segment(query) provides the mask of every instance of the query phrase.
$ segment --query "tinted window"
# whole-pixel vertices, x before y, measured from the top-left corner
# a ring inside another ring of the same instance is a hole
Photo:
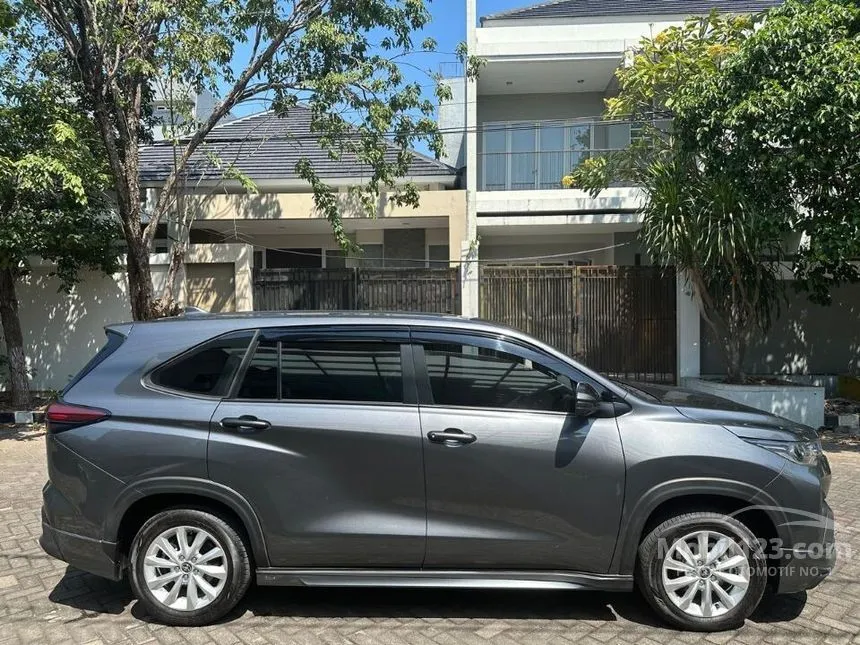
[[[162,387],[195,394],[215,396],[222,396],[226,394],[236,372],[241,363],[253,335],[252,331],[244,331],[230,334],[216,338],[190,351],[155,371],[151,378],[153,383]]]
[[[438,405],[501,408],[565,412],[569,410],[573,395],[574,387],[569,378],[526,358],[492,349],[460,344],[432,343],[424,345],[425,357],[434,403]]]
[[[288,341],[263,340],[259,344],[245,374],[237,396],[241,399],[323,400],[373,402],[402,402],[403,387],[399,343],[348,341]]]

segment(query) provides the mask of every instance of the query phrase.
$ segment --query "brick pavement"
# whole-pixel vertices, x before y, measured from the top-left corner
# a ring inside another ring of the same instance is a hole
[[[776,598],[740,631],[717,634],[697,634],[672,631],[656,622],[646,604],[634,594],[605,594],[578,592],[507,592],[435,590],[254,589],[229,619],[216,626],[201,628],[173,628],[152,624],[136,607],[126,583],[114,583],[71,569],[42,553],[38,545],[40,491],[45,479],[44,444],[38,433],[20,434],[0,428],[0,561],[0,645],[18,643],[75,644],[152,643],[156,644],[251,643],[448,645],[454,643],[513,645],[628,643],[639,645],[678,643],[741,643],[749,645],[788,643],[860,643],[860,447],[833,446],[829,453],[835,474],[830,499],[837,516],[838,540],[853,549],[854,559],[842,558],[839,569],[822,586],[804,595]]]

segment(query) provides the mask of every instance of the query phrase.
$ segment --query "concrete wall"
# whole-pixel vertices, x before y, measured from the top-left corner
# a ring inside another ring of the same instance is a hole
[[[509,260],[515,258],[530,258],[539,257],[544,258],[539,260],[525,259],[511,263],[536,264],[565,264],[569,261],[584,261],[589,260],[596,265],[613,264],[612,249],[582,254],[578,252],[612,245],[612,234],[584,234],[567,237],[544,235],[525,236],[482,236],[479,251],[479,255],[482,262]],[[545,256],[557,256],[549,258]]]
[[[202,196],[187,196],[186,201],[198,212],[194,215],[198,226],[205,227],[205,220],[315,220],[325,223],[324,219],[315,207],[312,195],[307,193],[263,193],[254,195],[244,194],[213,194]],[[457,262],[461,259],[462,246],[467,243],[466,190],[429,190],[420,192],[419,205],[415,208],[408,206],[396,206],[384,197],[380,198],[376,219],[401,218],[448,218],[448,243],[450,250],[450,261]],[[369,220],[364,213],[347,195],[341,196],[343,216],[346,220],[354,219]],[[283,235],[283,247],[318,246],[322,248],[335,248],[331,235],[326,234],[330,244],[300,244],[296,241],[285,241],[294,237],[290,235]],[[371,230],[358,230],[357,244],[382,242],[366,236]],[[265,246],[276,249],[275,239],[267,235]],[[382,230],[386,226],[379,226],[380,235]]]
[[[35,389],[60,389],[96,352],[104,343],[104,325],[132,319],[124,275],[105,276],[95,272],[82,273],[82,280],[69,295],[59,292],[60,281],[50,276],[51,266],[34,266],[31,274],[16,285],[26,354],[31,371],[31,386]],[[163,270],[153,276],[155,282],[162,283]],[[5,354],[5,343],[0,349]]]
[[[807,386],[735,385],[695,378],[682,378],[681,382],[684,387],[734,401],[817,429],[824,424],[824,406],[825,388],[821,386]]]
[[[461,168],[466,164],[465,147],[466,103],[466,81],[465,77],[443,79],[440,83],[450,88],[451,92],[451,99],[440,102],[437,112],[438,128],[443,134],[444,153],[440,160],[456,168]]]
[[[605,110],[603,92],[582,92],[557,94],[548,93],[534,94],[486,95],[480,97],[477,106],[477,121],[480,127],[487,122],[530,120],[558,120],[588,117],[600,117]],[[479,137],[479,152],[482,144]]]
[[[529,57],[621,52],[639,42],[643,36],[656,34],[668,27],[682,23],[686,16],[655,16],[629,16],[599,17],[573,20],[566,18],[559,21],[567,24],[552,24],[547,20],[528,21],[523,19],[510,21],[496,20],[484,27],[475,29],[475,46],[469,50],[474,55],[487,58],[516,56]]]
[[[614,261],[616,265],[631,266],[636,265],[636,256],[639,255],[640,262],[642,266],[650,266],[652,263],[651,259],[644,250],[638,236],[639,232],[618,232],[614,234],[614,244],[624,244],[614,249],[615,256]]]
[[[267,193],[251,194],[230,194],[188,195],[185,199],[190,208],[196,209],[195,220],[219,219],[224,220],[239,219],[324,220],[324,216],[316,209],[312,193]],[[465,190],[430,190],[420,192],[418,207],[396,206],[383,195],[379,199],[376,218],[427,217],[455,217],[465,212]],[[352,198],[345,194],[339,196],[343,218],[367,219],[365,212]]]
[[[49,263],[35,261],[31,274],[16,285],[26,353],[32,376],[31,387],[36,390],[61,389],[105,343],[104,329],[106,325],[132,319],[128,296],[125,272],[107,276],[94,272],[83,272],[80,281],[68,295],[59,291],[60,282],[49,274],[54,269]],[[187,256],[189,264],[194,264],[198,272],[201,264],[230,262],[234,268],[233,280],[235,287],[234,301],[237,311],[247,311],[253,308],[253,288],[250,267],[252,247],[245,245],[191,245]],[[152,254],[151,259],[154,288],[158,294],[163,287],[168,254]],[[5,353],[5,343],[0,343],[0,352]]]
[[[860,373],[860,284],[843,286],[833,291],[833,304],[827,308],[809,303],[805,295],[796,293],[789,287],[788,295],[789,301],[766,338],[748,349],[746,367],[748,372],[754,374],[827,374]],[[709,326],[702,320],[702,374],[720,374],[724,372],[724,361]]]

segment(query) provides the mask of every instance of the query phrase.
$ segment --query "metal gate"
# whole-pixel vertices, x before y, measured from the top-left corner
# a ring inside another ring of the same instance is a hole
[[[297,268],[293,269],[254,269],[254,309],[260,311],[315,310],[377,310],[446,313],[460,313],[460,289],[459,270],[455,268],[429,269],[369,269],[347,268],[340,269]]]
[[[676,375],[676,295],[674,270],[653,267],[484,266],[481,271],[481,314],[483,318],[515,327],[553,346],[596,370],[615,378],[635,380],[674,383]]]

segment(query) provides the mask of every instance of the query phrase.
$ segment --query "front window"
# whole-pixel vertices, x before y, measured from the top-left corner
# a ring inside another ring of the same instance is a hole
[[[484,408],[496,408],[561,412],[568,412],[574,396],[575,386],[568,377],[526,358],[499,350],[458,343],[434,343],[424,344],[424,354],[434,405]]]
[[[554,121],[497,123],[485,124],[483,133],[482,190],[512,190],[557,189],[562,188],[561,179],[574,167],[590,156],[596,144],[593,123]]]

